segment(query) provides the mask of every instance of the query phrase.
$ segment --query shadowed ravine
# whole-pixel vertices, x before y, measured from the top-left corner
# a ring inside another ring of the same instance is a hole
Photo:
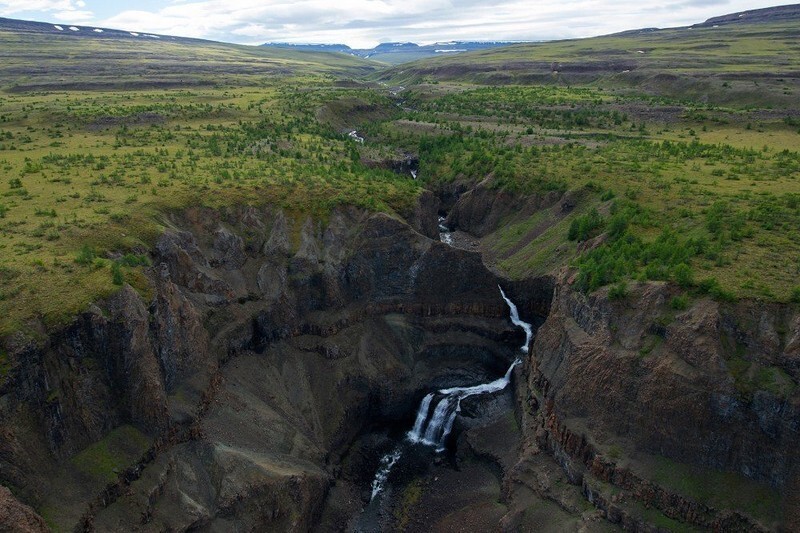
[[[51,509],[59,529],[127,530],[145,523],[147,530],[228,528],[303,531],[451,529],[467,523],[476,530],[531,527],[541,523],[568,529],[587,523],[600,531],[610,523],[646,527],[637,505],[648,505],[681,522],[700,527],[773,528],[737,510],[700,503],[646,478],[653,451],[661,448],[679,463],[746,468],[752,479],[774,479],[774,486],[788,485],[784,461],[795,414],[790,404],[762,395],[752,404],[735,403],[720,396],[685,407],[673,390],[698,389],[700,379],[726,379],[710,370],[693,381],[653,365],[676,352],[693,361],[714,322],[755,347],[767,346],[765,334],[738,327],[736,317],[755,312],[744,305],[724,309],[705,303],[667,328],[662,359],[629,358],[660,379],[637,378],[623,367],[629,356],[615,342],[637,346],[670,288],[649,283],[637,288],[624,308],[602,294],[589,298],[571,289],[567,279],[540,278],[513,282],[500,278],[485,267],[480,255],[440,243],[435,203],[428,203],[415,227],[390,216],[351,209],[336,210],[324,226],[314,220],[290,221],[281,210],[244,208],[226,210],[192,209],[174,217],[152,253],[151,303],[128,287],[79,316],[70,326],[49,336],[43,345],[19,343],[10,354],[17,363],[1,409],[9,431],[1,440],[4,474],[35,508]],[[582,426],[587,408],[606,430],[626,435],[634,462],[619,464],[607,440],[593,439]],[[96,442],[126,466],[111,480],[88,477],[84,465]],[[677,418],[701,420],[717,438],[689,436]],[[620,401],[635,390],[664,399],[658,403]],[[721,418],[733,416],[750,429],[742,439]],[[735,486],[747,495],[764,489],[746,479]],[[702,452],[709,442],[732,451],[728,454]],[[612,500],[605,489],[615,485],[625,498]],[[664,433],[664,416],[677,433]]]
[[[490,382],[471,386],[453,387],[429,393],[424,397],[418,409],[413,428],[406,435],[403,442],[399,443],[392,451],[381,458],[380,466],[372,483],[370,506],[381,495],[392,468],[401,459],[405,448],[413,449],[415,444],[434,448],[438,454],[446,450],[446,442],[451,432],[457,416],[461,411],[461,401],[469,397],[492,394],[504,390],[509,384],[512,370],[522,361],[516,359],[502,377]],[[500,289],[504,299],[510,308],[513,323],[524,328],[526,339],[521,351],[527,353],[531,337],[531,325],[520,320],[515,306]]]

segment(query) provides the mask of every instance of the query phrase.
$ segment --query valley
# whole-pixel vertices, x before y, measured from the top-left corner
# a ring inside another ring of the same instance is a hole
[[[0,34],[0,520],[11,531],[78,531],[790,531],[800,526],[800,391],[800,73],[797,11],[791,5],[776,14],[588,39],[516,45],[388,66],[371,60],[323,52],[125,36],[82,36],[2,19]]]

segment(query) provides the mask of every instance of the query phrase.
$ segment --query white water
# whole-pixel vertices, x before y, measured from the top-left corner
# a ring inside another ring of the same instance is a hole
[[[424,397],[420,405],[413,429],[412,428],[411,434],[421,434],[423,428],[425,423],[430,406],[432,400],[434,395],[433,393],[430,393]]]
[[[510,309],[510,319],[514,325],[523,328],[526,334],[526,339],[524,344],[521,348],[523,353],[528,353],[530,343],[532,336],[532,326],[528,323],[520,320],[517,307],[505,294],[502,288],[498,285],[502,297],[509,307]]]
[[[448,227],[444,225],[445,217],[439,216],[438,220],[439,222],[438,228],[439,230],[440,241],[444,243],[452,246],[453,242],[452,233]]]
[[[423,400],[418,411],[414,427],[407,435],[407,439],[412,442],[436,447],[437,451],[444,451],[445,442],[451,431],[456,417],[461,410],[461,401],[466,398],[477,395],[498,392],[504,389],[510,382],[510,375],[513,369],[520,361],[516,359],[508,369],[504,376],[488,383],[465,387],[456,387],[440,390],[435,393],[428,394]],[[438,402],[432,413],[430,413],[431,404],[435,396],[439,397]]]
[[[503,376],[491,382],[471,386],[453,387],[439,390],[424,397],[420,404],[413,428],[406,434],[406,439],[412,443],[435,447],[437,452],[444,451],[446,440],[451,431],[457,416],[461,409],[461,401],[468,397],[502,391],[510,384],[511,371],[521,362],[518,358],[511,365]],[[402,446],[397,446],[393,451],[382,457],[380,465],[372,484],[371,501],[382,492],[392,468],[402,456]],[[502,288],[498,287],[504,300],[509,305],[511,322],[524,329],[526,333],[526,340],[521,349],[526,354],[532,335],[532,325],[520,320],[516,305],[507,298]],[[448,230],[443,224],[444,217],[439,217],[440,229]]]
[[[355,130],[348,132],[348,136],[358,142],[362,144],[364,143],[364,138],[358,135],[358,132]]]
[[[387,454],[381,459],[381,463],[372,484],[371,500],[381,493],[384,487],[389,474],[392,468],[402,455],[401,449],[399,447],[394,449],[391,453]]]

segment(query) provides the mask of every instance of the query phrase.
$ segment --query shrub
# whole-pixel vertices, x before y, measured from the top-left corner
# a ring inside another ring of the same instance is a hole
[[[610,300],[620,300],[625,298],[627,294],[627,284],[623,281],[612,286],[609,290],[608,296]]]
[[[716,279],[712,277],[700,281],[698,285],[698,292],[708,294],[717,300],[730,302],[735,300],[735,296],[730,292],[725,290],[721,287]]]
[[[693,273],[691,268],[685,263],[680,263],[674,267],[672,271],[672,275],[676,283],[683,288],[690,288],[693,284]]]
[[[82,265],[88,265],[92,263],[96,257],[94,249],[87,245],[84,245],[80,250],[77,255],[75,259],[75,263]]]
[[[610,238],[616,239],[624,235],[628,227],[628,220],[625,213],[617,213],[611,217],[608,226],[608,233]]]
[[[571,241],[584,241],[598,234],[600,228],[603,226],[604,220],[594,207],[585,215],[579,216],[572,220],[568,233],[568,239]]]
[[[698,290],[701,294],[708,294],[715,290],[719,289],[719,284],[716,278],[710,277],[712,278],[706,278],[700,281],[697,286]]]
[[[612,199],[616,196],[615,195],[614,191],[609,189],[604,192],[601,197],[601,201],[607,201]]]
[[[111,268],[112,282],[116,285],[122,285],[124,281],[124,276],[119,262],[112,262]]]
[[[795,286],[797,287],[794,287],[791,293],[790,300],[791,302],[800,304],[800,286]]]
[[[139,255],[127,253],[118,262],[124,266],[130,267],[143,266],[150,266],[150,261],[147,256],[143,255]]]
[[[670,308],[681,311],[687,309],[689,303],[689,299],[688,295],[680,295],[672,298],[670,302]]]

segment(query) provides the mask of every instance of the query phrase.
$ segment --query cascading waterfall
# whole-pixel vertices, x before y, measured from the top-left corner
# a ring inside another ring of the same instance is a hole
[[[446,218],[440,215],[438,219],[439,223],[438,227],[439,231],[440,241],[444,243],[452,246],[453,242],[451,230],[444,224]]]
[[[514,325],[523,328],[526,334],[525,344],[521,347],[521,351],[527,354],[529,349],[529,345],[532,338],[532,325],[521,320],[520,320],[517,307],[510,299],[508,299],[502,288],[498,285],[502,297],[510,309],[510,319]]]
[[[446,440],[451,431],[457,416],[461,409],[461,401],[471,396],[499,392],[509,385],[512,369],[521,362],[518,358],[511,365],[503,376],[491,382],[467,387],[454,387],[440,390],[426,395],[421,402],[413,428],[406,434],[406,440],[412,443],[433,447],[439,452],[444,451]],[[373,481],[371,501],[382,492],[392,468],[402,456],[402,443],[382,457],[379,468]],[[499,286],[502,297],[509,307],[511,320],[514,325],[522,327],[526,334],[526,341],[520,350],[526,354],[532,337],[532,325],[520,320],[516,305],[508,299],[501,286]]]
[[[382,457],[380,466],[373,481],[372,486],[371,499],[374,499],[383,489],[391,469],[401,456],[402,452],[401,448],[395,448],[391,453]]]
[[[477,395],[498,392],[504,389],[510,382],[510,376],[513,369],[521,361],[515,360],[508,369],[503,377],[488,383],[467,387],[455,387],[447,389],[442,389],[425,397],[420,405],[414,428],[407,435],[407,439],[413,442],[436,447],[437,451],[443,451],[446,439],[449,435],[457,415],[461,409],[461,401],[466,398]],[[439,399],[431,414],[431,405],[434,398]]]
[[[420,405],[415,423],[410,433],[420,435],[427,420],[428,413],[434,394],[430,393],[424,397]]]

